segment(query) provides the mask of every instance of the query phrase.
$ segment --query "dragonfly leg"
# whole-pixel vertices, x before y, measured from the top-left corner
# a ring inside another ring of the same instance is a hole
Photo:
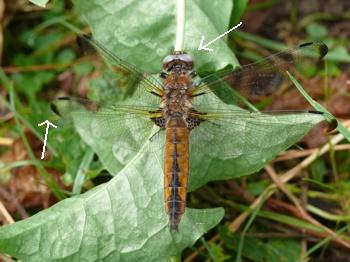
[[[162,71],[159,76],[161,77],[159,78],[167,79],[165,78],[169,75],[164,71]]]
[[[159,129],[154,133],[150,136],[148,140],[149,140],[151,143],[153,139],[160,131],[164,130],[161,128]]]

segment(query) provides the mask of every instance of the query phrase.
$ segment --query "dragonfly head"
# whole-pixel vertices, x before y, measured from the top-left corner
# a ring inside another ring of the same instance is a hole
[[[179,51],[175,51],[170,55],[166,56],[163,61],[163,68],[167,71],[169,72],[174,71],[178,72],[192,70],[193,68],[193,60],[190,55],[184,52]]]

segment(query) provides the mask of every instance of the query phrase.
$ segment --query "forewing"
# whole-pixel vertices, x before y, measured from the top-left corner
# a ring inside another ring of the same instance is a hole
[[[124,93],[124,97],[115,102],[115,97],[100,97],[98,102],[88,100],[80,98],[64,98],[58,99],[55,103],[57,107],[67,115],[71,116],[76,127],[82,132],[86,132],[90,131],[91,139],[102,139],[112,143],[114,148],[120,148],[129,149],[133,151],[139,151],[144,144],[148,141],[151,136],[153,142],[146,149],[150,151],[156,150],[158,147],[155,142],[158,136],[151,132],[158,131],[151,120],[152,112],[157,111],[160,103],[160,96],[162,93],[162,85],[155,77],[139,70],[134,66],[121,59],[111,51],[100,43],[87,35],[82,35],[79,40],[89,44],[103,57],[109,67],[113,70],[116,80],[114,87],[117,93]]]
[[[162,83],[155,77],[151,75],[136,68],[135,66],[128,63],[120,58],[115,54],[107,48],[100,43],[89,36],[83,35],[80,40],[88,43],[97,50],[99,54],[103,57],[107,64],[114,73],[116,81],[115,85],[118,91],[124,93],[125,99],[134,96],[140,97],[146,95],[146,97],[150,93],[161,95],[162,93]]]
[[[135,156],[136,152],[154,152],[160,150],[164,147],[164,133],[158,126],[154,125],[152,118],[160,117],[159,111],[160,99],[162,92],[162,86],[158,79],[149,74],[143,72],[121,59],[108,49],[98,42],[87,36],[81,37],[99,52],[113,72],[112,77],[111,88],[97,95],[96,102],[80,98],[66,98],[57,99],[52,105],[60,115],[72,119],[75,128],[84,141],[95,151],[111,174],[115,174]],[[94,93],[89,93],[89,95],[94,95]]]
[[[107,106],[86,99],[69,97],[60,97],[53,104],[54,111],[64,117],[68,117],[72,119],[75,127],[80,134],[90,144],[100,141],[113,146],[113,154],[121,150],[125,152],[129,151],[134,152],[142,151],[147,152],[157,151],[163,147],[162,138],[162,131],[159,127],[155,126],[151,118],[159,115],[157,107],[137,105],[133,105],[133,99],[126,100],[125,102]]]
[[[280,52],[265,58],[255,63],[249,64],[237,69],[229,69],[220,71],[203,78],[194,92],[195,95],[212,92],[212,91],[216,92],[222,87],[224,82],[227,83],[237,91],[241,93],[245,96],[264,95],[271,93],[280,87],[285,80],[290,81],[285,71],[291,69],[293,65],[303,62],[309,61],[314,64],[318,64],[326,54],[328,50],[327,46],[321,42],[304,43],[297,47],[284,52]]]

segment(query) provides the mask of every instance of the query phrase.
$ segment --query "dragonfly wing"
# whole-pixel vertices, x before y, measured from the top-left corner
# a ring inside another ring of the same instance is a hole
[[[322,114],[304,113],[293,113],[273,115],[265,114],[257,112],[250,112],[233,105],[226,104],[220,101],[216,95],[211,93],[197,97],[197,105],[195,108],[198,112],[194,111],[191,116],[204,120],[190,132],[190,155],[191,159],[190,168],[191,175],[197,178],[190,181],[190,191],[203,185],[203,181],[208,181],[208,178],[203,177],[210,174],[210,180],[219,180],[246,175],[260,170],[267,162],[271,160],[280,152],[286,149],[294,144],[303,137],[306,132],[315,124],[323,120]]]
[[[69,117],[73,120],[74,125],[77,130],[85,139],[90,144],[96,141],[103,141],[113,146],[115,150],[121,149],[136,152],[140,151],[151,152],[159,150],[164,146],[162,130],[154,124],[151,118],[160,116],[157,112],[158,108],[149,106],[137,106],[124,103],[111,106],[105,106],[93,101],[80,98],[66,97],[57,99],[53,104],[54,110],[62,116]]]
[[[290,146],[300,139],[313,125],[324,119],[322,115],[318,113],[306,112],[285,112],[285,114],[269,114],[244,110],[236,106],[222,103],[217,103],[218,99],[214,94],[208,94],[199,97],[202,102],[195,108],[201,113],[193,113],[193,117],[204,119],[199,126],[193,129],[190,134],[193,145],[191,151],[207,151],[212,157],[224,159],[229,158],[244,158],[248,155],[260,155],[264,152],[275,151],[275,149],[283,150]]]
[[[116,80],[115,84],[118,88],[118,92],[122,92],[125,96],[124,98],[129,98],[133,96],[141,97],[146,94],[147,95],[150,93],[161,95],[162,93],[162,84],[157,78],[138,69],[134,66],[123,60],[116,55],[102,44],[92,38],[88,36],[84,35],[81,39],[87,42],[98,51],[99,54],[103,57],[107,64],[113,72]]]
[[[195,127],[190,133],[190,151],[191,161],[190,165],[191,175],[197,178],[190,181],[190,191],[203,185],[202,181],[227,179],[250,174],[261,169],[279,153],[293,145],[304,136],[307,131],[316,123],[323,120],[323,116],[309,113],[294,114],[270,116],[259,113],[252,113],[232,108],[232,111],[220,112],[215,111],[212,115],[207,114],[207,120],[201,123],[199,127]]]
[[[246,90],[249,88],[255,90],[263,90],[268,87],[273,87],[279,85],[282,80],[286,78],[286,70],[292,65],[308,56],[313,56],[318,62],[327,52],[327,48],[323,43],[318,42],[301,45],[297,48],[288,51],[275,54],[258,62],[244,66],[236,71],[229,70],[216,73],[205,78],[194,92],[193,107],[201,113],[193,117],[199,117],[204,120],[199,127],[191,131],[191,137],[193,144],[190,149],[194,152],[207,151],[212,157],[224,159],[227,158],[233,158],[242,159],[242,163],[250,164],[254,161],[250,156],[254,155],[259,156],[264,152],[269,153],[283,150],[291,145],[300,138],[316,123],[324,119],[321,115],[310,113],[300,113],[294,114],[290,113],[283,115],[280,114],[276,115],[249,112],[236,106],[223,103],[213,92],[222,87],[223,81],[229,81],[235,88]]]
[[[206,118],[207,120],[200,124],[200,128],[195,128],[191,133],[191,139],[193,142],[198,141],[199,148],[196,144],[196,150],[202,150],[207,151],[211,156],[222,159],[243,157],[247,155],[262,155],[262,152],[272,150],[277,147],[283,147],[278,151],[281,151],[292,145],[289,141],[297,141],[316,123],[323,120],[322,116],[309,113],[301,113],[281,115],[266,115],[262,113],[244,112],[238,110],[235,112],[226,112],[221,114],[228,114],[226,117],[220,116],[220,113],[216,112]]]
[[[72,120],[75,127],[85,142],[91,146],[101,159],[108,160],[105,164],[111,173],[115,173],[135,155],[135,152],[154,152],[162,149],[164,145],[164,133],[159,127],[155,125],[151,118],[159,118],[159,112],[160,98],[162,94],[162,86],[158,79],[149,74],[143,72],[121,59],[101,44],[88,36],[83,36],[83,39],[96,49],[104,59],[113,72],[112,81],[108,81],[113,87],[97,95],[99,102],[93,102],[85,99],[77,98],[65,98],[57,99],[52,106],[63,116],[67,116]],[[110,71],[103,71],[107,76]]]
[[[212,92],[222,88],[223,84],[227,83],[237,91],[243,94],[244,96],[265,95],[274,91],[280,87],[285,80],[289,80],[286,71],[291,69],[292,65],[298,65],[299,62],[304,62],[309,59],[314,64],[318,64],[327,53],[328,49],[324,43],[320,42],[304,43],[295,48],[269,56],[255,63],[245,65],[237,69],[229,69],[220,71],[203,78],[198,86],[194,91],[194,95]]]
[[[139,151],[144,144],[152,136],[152,142],[147,149],[151,151],[160,147],[156,143],[158,137],[161,132],[158,132],[151,118],[157,117],[162,93],[162,86],[158,79],[149,74],[143,72],[139,70],[134,66],[121,59],[100,43],[89,36],[85,35],[80,38],[95,48],[98,52],[106,61],[115,74],[117,91],[118,94],[125,94],[121,97],[119,96],[117,102],[114,96],[100,97],[98,103],[84,99],[76,98],[58,99],[55,103],[57,107],[66,115],[70,115],[72,118],[76,127],[82,132],[90,132],[91,137],[107,140],[115,145],[135,151]]]

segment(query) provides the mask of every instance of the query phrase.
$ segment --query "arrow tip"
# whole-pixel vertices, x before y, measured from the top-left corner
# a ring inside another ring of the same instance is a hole
[[[45,124],[48,126],[53,126],[51,127],[57,128],[57,126],[53,124],[48,120],[45,120],[45,121],[37,125],[40,126],[41,126]]]
[[[214,50],[213,49],[205,47],[207,46],[205,45],[203,45],[204,40],[204,36],[202,36],[202,38],[198,48],[199,51],[203,50],[210,51],[210,52]]]

